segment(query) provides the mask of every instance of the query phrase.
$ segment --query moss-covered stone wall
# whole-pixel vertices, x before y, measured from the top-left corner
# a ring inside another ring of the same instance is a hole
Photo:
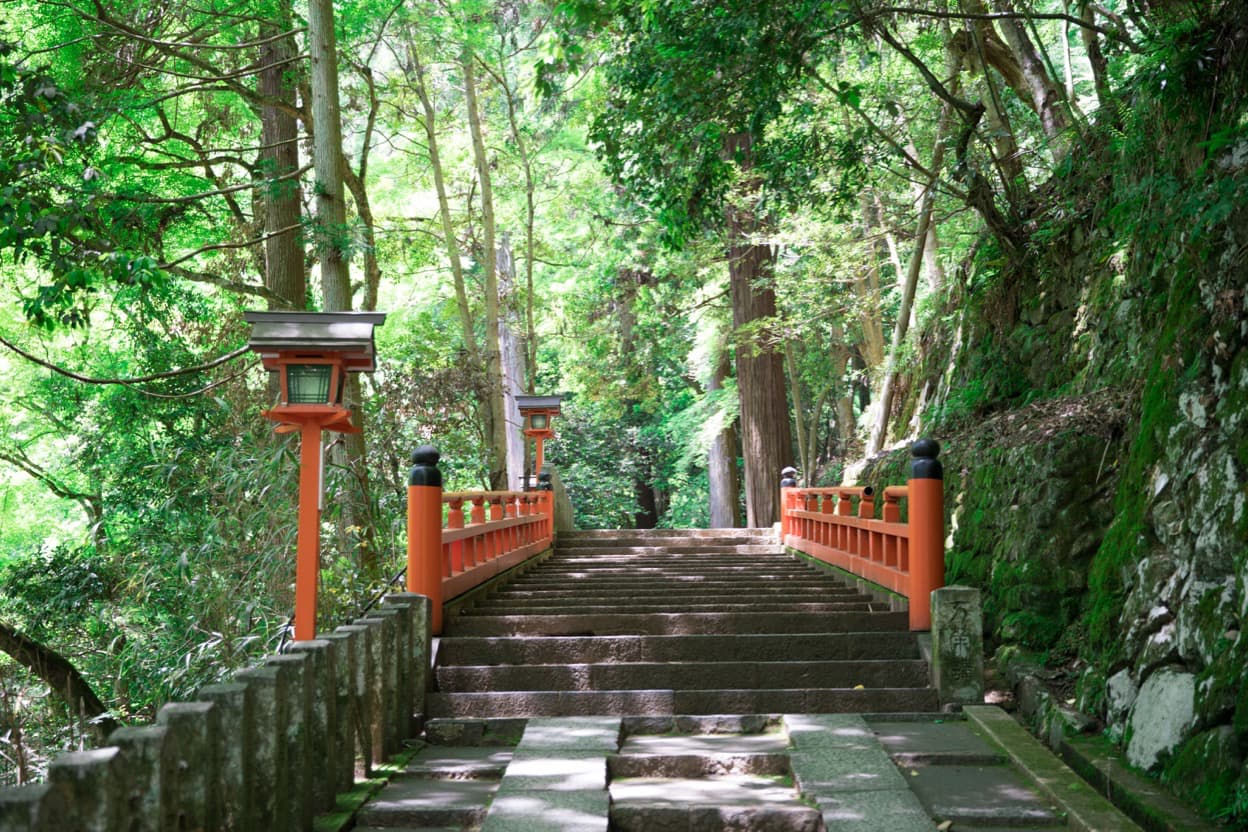
[[[1052,182],[1061,208],[1033,216],[1025,253],[1008,255],[987,239],[961,271],[959,290],[945,311],[959,322],[953,331],[935,325],[920,336],[925,353],[908,389],[937,391],[929,400],[904,403],[899,425],[920,409],[922,432],[943,442],[949,529],[947,580],[981,587],[990,642],[1026,648],[1070,676],[1076,706],[1098,717],[1136,765],[1157,774],[1209,813],[1248,825],[1248,640],[1240,634],[1248,609],[1248,107],[1248,33],[1230,20],[1221,30],[1176,30],[1173,45],[1137,78],[1116,119],[1087,134],[1080,158]],[[859,479],[872,482],[905,480],[905,451],[875,460]]]

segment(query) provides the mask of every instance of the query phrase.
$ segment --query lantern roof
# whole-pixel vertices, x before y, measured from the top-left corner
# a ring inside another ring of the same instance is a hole
[[[523,413],[534,411],[547,411],[558,414],[562,411],[560,407],[563,395],[543,396],[515,395],[515,399],[519,410]]]
[[[248,345],[265,359],[266,366],[281,354],[329,354],[343,358],[347,371],[371,371],[375,369],[374,327],[385,322],[386,313],[374,312],[290,312],[244,311],[244,319],[253,325]]]

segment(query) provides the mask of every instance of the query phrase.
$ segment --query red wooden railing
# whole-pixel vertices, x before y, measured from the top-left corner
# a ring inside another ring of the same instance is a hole
[[[782,512],[781,531],[782,543],[908,598],[911,630],[929,630],[931,625],[930,593],[944,584],[944,538],[943,483],[937,443],[931,440],[920,440],[912,445],[912,476],[908,485],[884,488],[882,519],[875,519],[875,491],[869,487],[798,488],[792,479],[782,481],[781,498]],[[908,501],[909,522],[901,522],[901,499]]]
[[[433,634],[441,633],[443,601],[459,596],[533,556],[550,548],[553,536],[553,494],[548,491],[521,492],[513,491],[442,492],[437,450],[426,445],[414,452],[408,491],[408,546],[407,591],[427,596],[431,602],[431,627]]]

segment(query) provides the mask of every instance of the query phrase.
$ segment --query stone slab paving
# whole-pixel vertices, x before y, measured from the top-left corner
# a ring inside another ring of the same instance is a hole
[[[912,721],[904,722],[871,720],[869,724],[883,746],[894,760],[903,765],[928,765],[945,763],[993,765],[1005,762],[1007,758],[999,747],[989,743],[977,734],[963,721]]]
[[[1065,823],[1048,801],[1027,784],[1012,768],[1002,765],[971,766],[955,765],[931,765],[909,769],[908,785],[932,816],[955,823],[977,826],[987,824],[1009,827],[1034,829],[1054,827],[1065,827]]]

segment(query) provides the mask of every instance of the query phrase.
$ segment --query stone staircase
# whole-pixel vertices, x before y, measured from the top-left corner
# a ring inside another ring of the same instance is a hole
[[[891,612],[819,569],[786,554],[766,531],[562,532],[553,555],[449,617],[437,650],[428,722],[417,754],[354,818],[357,832],[453,829],[489,832],[713,832],[730,829],[763,832],[990,832],[994,830],[1138,830],[995,707],[967,708],[972,717],[941,712],[905,613]]]
[[[430,715],[435,718],[612,715],[898,712],[933,711],[939,706],[904,612],[892,612],[823,571],[785,553],[768,530],[565,531],[550,558],[449,619],[439,646]]]

